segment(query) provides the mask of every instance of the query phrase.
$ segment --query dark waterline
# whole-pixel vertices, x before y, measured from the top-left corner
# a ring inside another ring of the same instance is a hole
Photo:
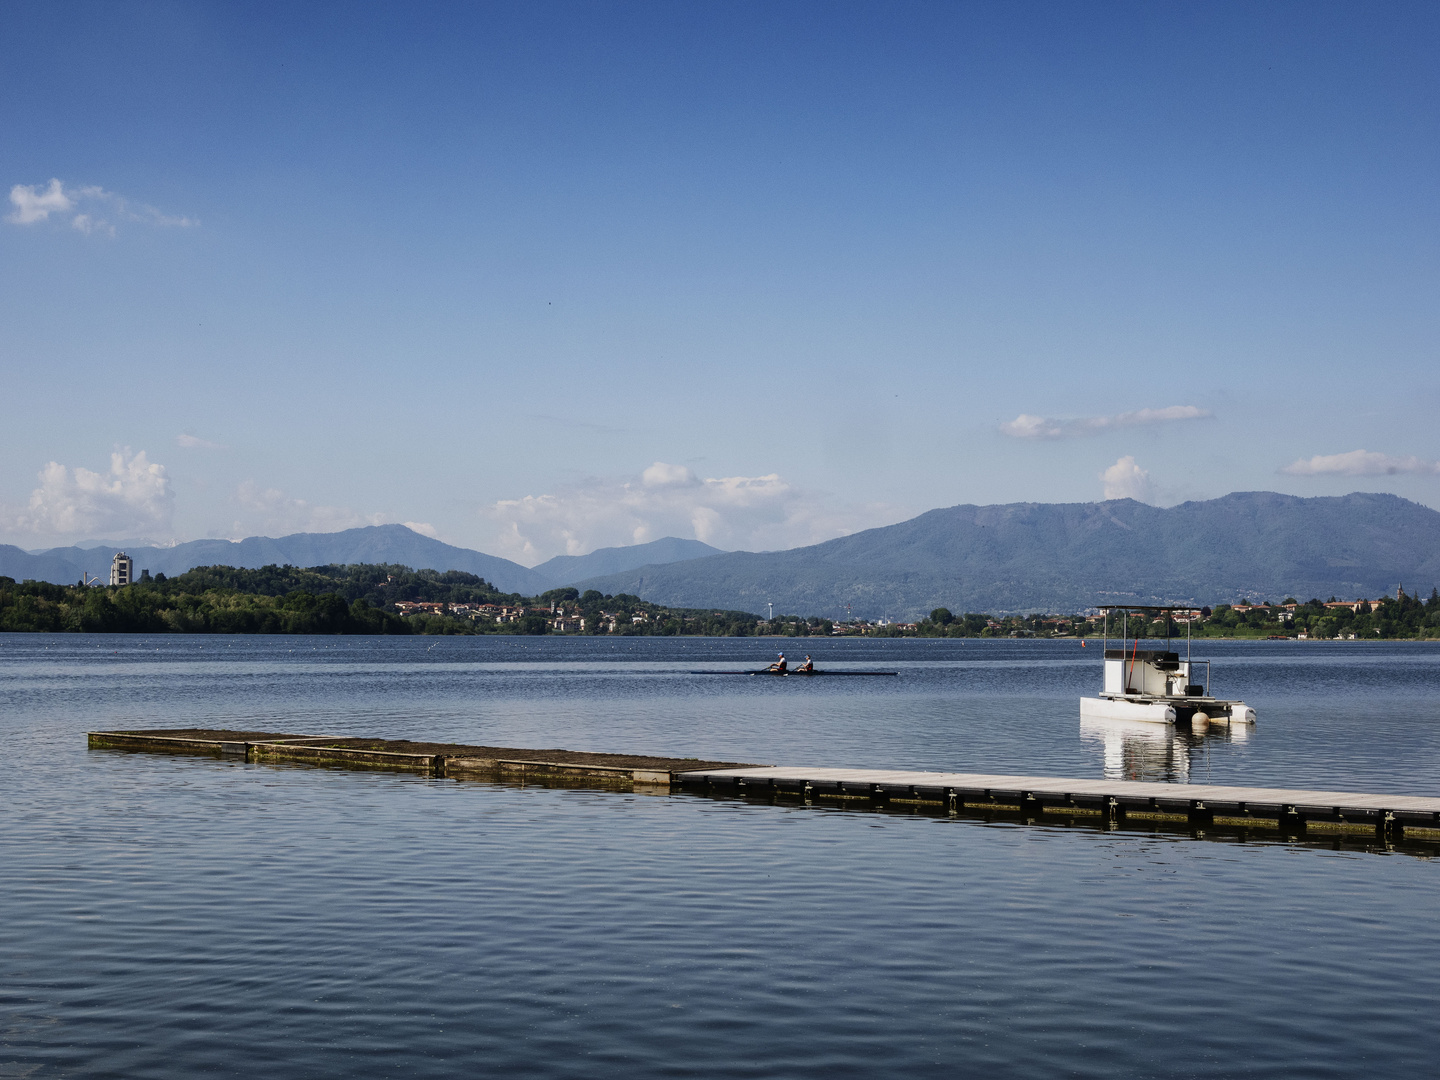
[[[1099,658],[1072,642],[231,638],[0,635],[4,898],[0,916],[0,1076],[387,1075],[860,1075],[957,1066],[996,1076],[1343,1076],[1426,1072],[1438,1046],[1429,1020],[1439,983],[1434,863],[1407,857],[751,805],[731,801],[527,788],[84,750],[84,730],[203,724],[817,764],[1128,776],[1440,793],[1440,647],[1397,643],[1206,643],[1219,689],[1254,704],[1261,720],[1248,738],[1080,730],[1076,697],[1094,690]],[[686,678],[681,669],[753,663],[792,643],[826,663],[894,667],[900,679],[842,682]]]

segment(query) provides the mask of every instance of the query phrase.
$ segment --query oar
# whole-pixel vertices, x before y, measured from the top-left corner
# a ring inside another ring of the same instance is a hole
[[[892,671],[859,671],[815,670],[807,672],[796,670],[788,671],[784,673],[774,672],[769,669],[763,669],[752,671],[738,671],[692,670],[687,674],[700,675],[763,675],[768,674],[846,676],[898,676],[898,672]]]
[[[687,672],[688,674],[699,675],[753,675],[776,674],[768,669],[761,669],[759,670],[743,670],[727,671],[705,670],[694,670]]]

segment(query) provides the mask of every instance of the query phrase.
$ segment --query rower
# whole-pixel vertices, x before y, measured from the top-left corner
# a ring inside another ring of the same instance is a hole
[[[803,673],[813,673],[814,669],[813,662],[808,654],[804,657],[804,661],[796,671]]]
[[[780,654],[779,659],[768,668],[768,671],[778,674],[786,674],[788,666],[784,654]]]

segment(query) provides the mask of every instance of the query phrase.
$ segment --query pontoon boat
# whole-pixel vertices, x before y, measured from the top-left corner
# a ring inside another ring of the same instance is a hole
[[[1170,649],[1169,625],[1172,612],[1194,610],[1189,608],[1136,605],[1107,605],[1099,608],[1104,614],[1103,688],[1098,696],[1080,698],[1081,716],[1160,723],[1255,723],[1255,710],[1241,701],[1214,698],[1210,688],[1210,661],[1192,659],[1188,621],[1185,659]],[[1168,627],[1164,648],[1141,648],[1138,636],[1132,643],[1127,631],[1130,614],[1160,613]],[[1114,611],[1122,614],[1120,648],[1109,647],[1109,616]],[[1194,673],[1203,665],[1203,683],[1195,682]]]

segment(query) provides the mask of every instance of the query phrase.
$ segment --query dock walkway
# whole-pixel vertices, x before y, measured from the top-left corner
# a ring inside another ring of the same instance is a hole
[[[1288,789],[1282,788],[1145,782],[952,772],[767,766],[683,758],[484,746],[328,735],[192,728],[90,732],[87,739],[92,748],[241,758],[253,762],[288,762],[335,767],[412,771],[433,777],[488,779],[569,786],[616,785],[663,795],[677,790],[704,794],[864,801],[868,806],[940,810],[948,813],[1017,814],[1030,821],[1059,816],[1118,825],[1127,820],[1161,826],[1267,828],[1291,835],[1332,832],[1371,833],[1389,842],[1403,835],[1414,840],[1440,841],[1440,797]]]
[[[1440,837],[1440,797],[1431,797],[1257,787],[1076,779],[1016,775],[807,767],[755,767],[683,772],[673,778],[681,787],[731,789],[742,794],[787,793],[814,797],[940,804],[956,810],[1003,810],[1037,817],[1043,814],[1085,815],[1241,826],[1266,826],[1292,830],[1373,831],[1384,836],[1404,831]]]

